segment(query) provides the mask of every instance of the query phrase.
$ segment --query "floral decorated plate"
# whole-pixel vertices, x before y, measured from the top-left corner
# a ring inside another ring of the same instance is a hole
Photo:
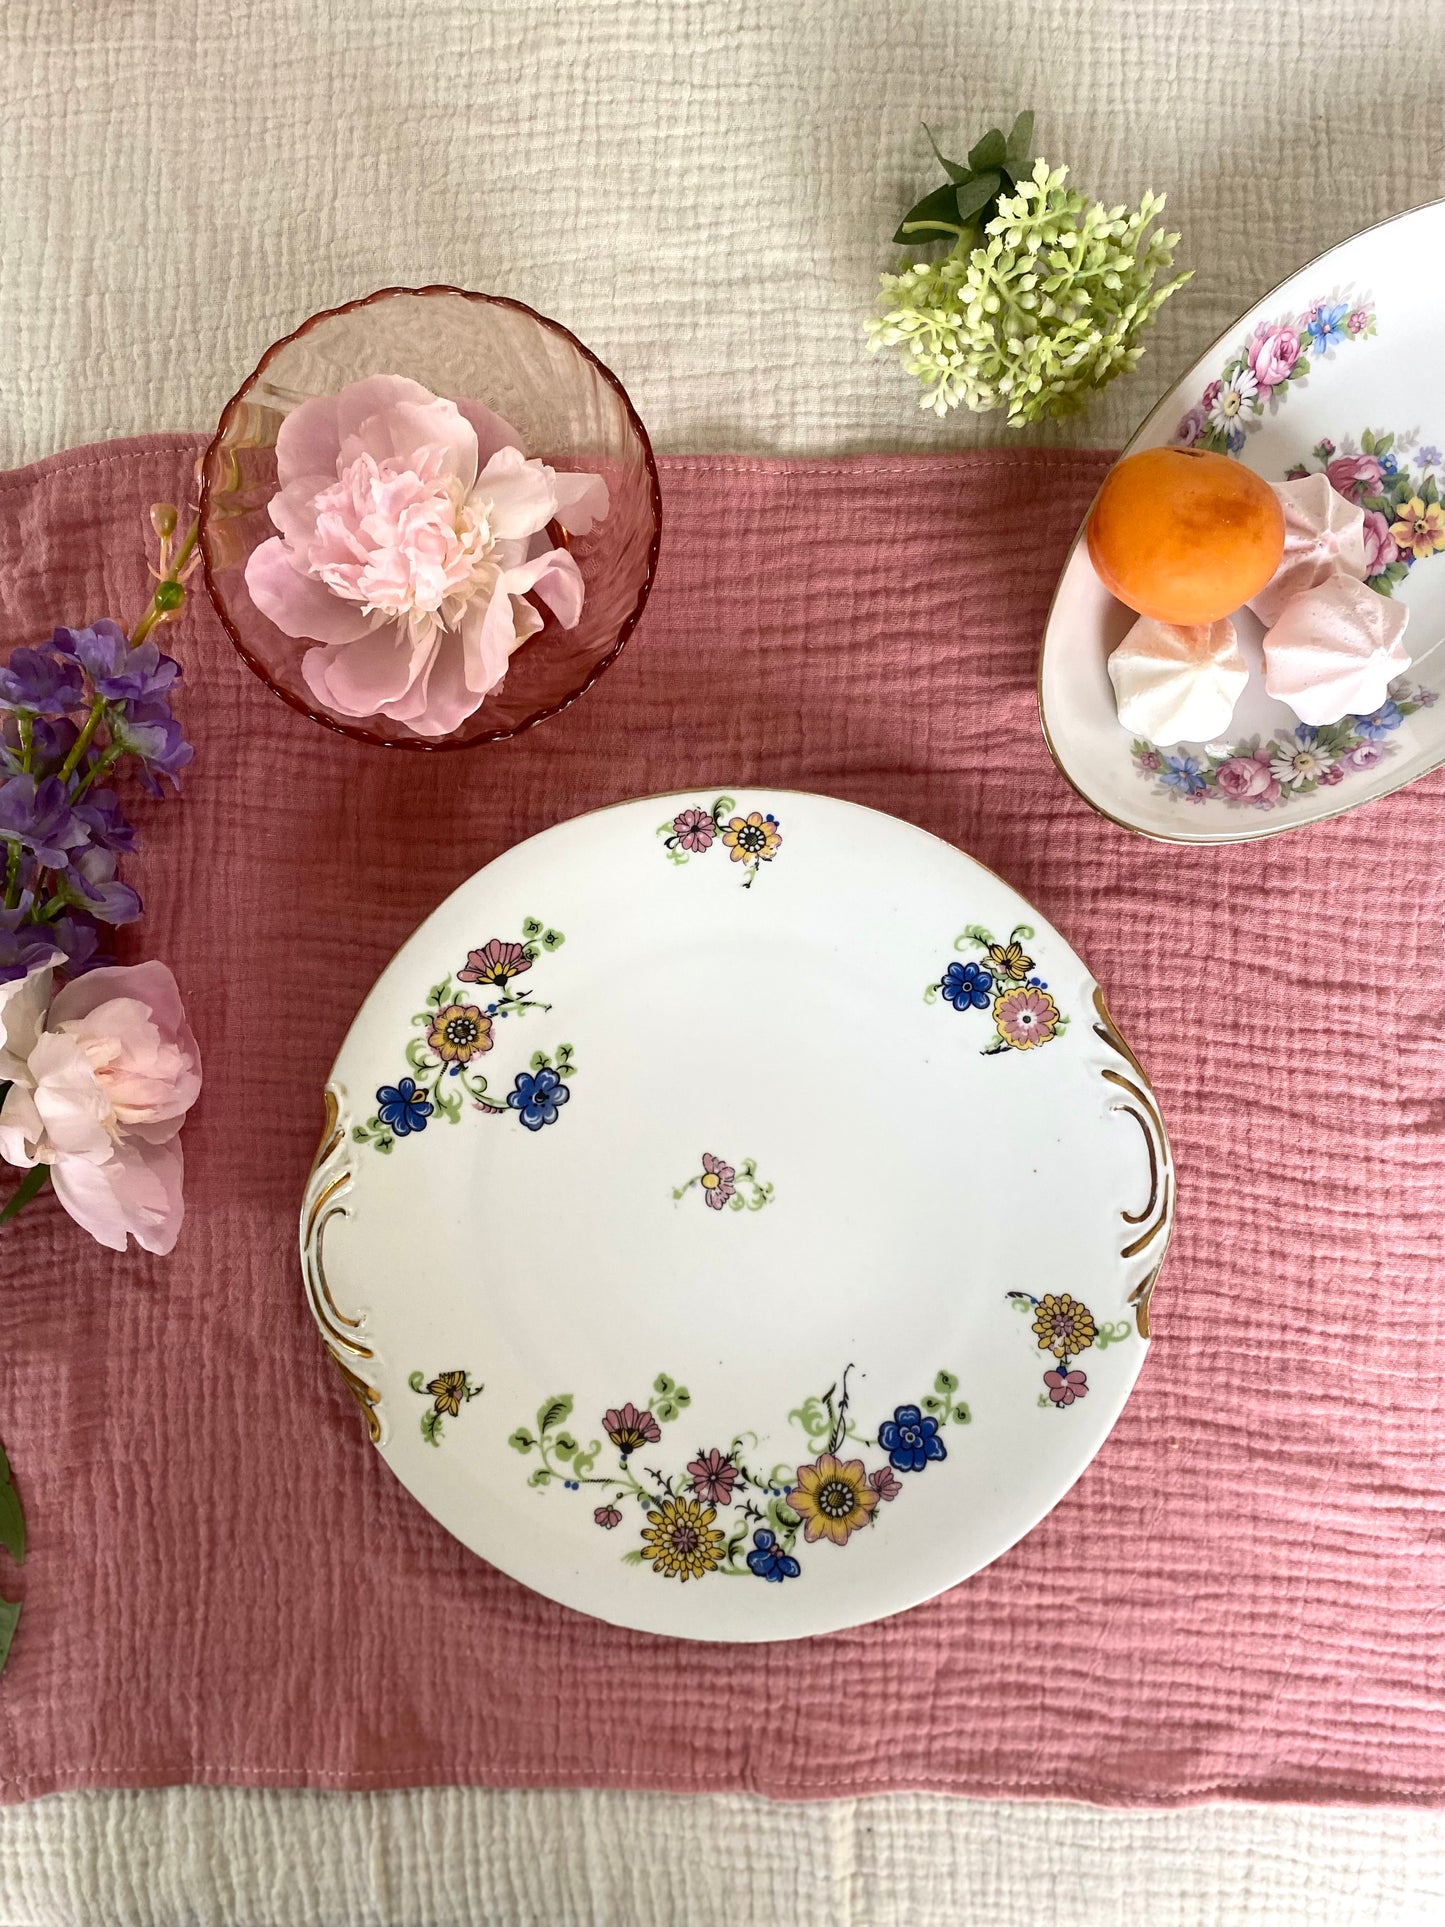
[[[1089,561],[1081,529],[1056,590],[1043,644],[1038,694],[1045,736],[1062,774],[1094,808],[1122,825],[1164,840],[1205,844],[1259,838],[1321,820],[1383,795],[1444,764],[1445,626],[1445,392],[1433,378],[1445,266],[1445,202],[1437,202],[1364,231],[1300,271],[1242,317],[1153,410],[1126,451],[1169,444],[1195,445],[1235,456],[1272,482],[1324,470],[1336,488],[1365,508],[1370,585],[1410,608],[1405,644],[1413,664],[1378,711],[1314,730],[1266,695],[1259,672],[1261,626],[1247,610],[1234,618],[1253,673],[1225,741],[1162,746],[1134,738],[1118,723],[1105,660],[1135,619],[1103,589]]]
[[[1174,1201],[1170,1156],[1155,1100],[1082,962],[1012,889],[950,846],[889,816],[812,794],[703,791],[624,804],[559,825],[497,859],[438,908],[386,969],[355,1020],[326,1088],[326,1134],[303,1202],[301,1248],[308,1304],[389,1465],[426,1508],[481,1556],[547,1596],[608,1620],[660,1633],[728,1641],[798,1637],[869,1620],[935,1595],[1002,1553],[1056,1503],[1102,1444],[1138,1375]]]

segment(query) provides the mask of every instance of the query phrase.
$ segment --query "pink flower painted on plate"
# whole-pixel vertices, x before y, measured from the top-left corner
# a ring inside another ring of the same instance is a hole
[[[736,1172],[734,1168],[712,1154],[704,1153],[702,1157],[703,1171],[701,1186],[705,1202],[710,1209],[721,1210],[734,1195]]]
[[[1257,331],[1249,346],[1248,359],[1262,394],[1266,394],[1287,380],[1299,359],[1301,348],[1300,334],[1288,325],[1266,325]]]
[[[0,989],[0,1078],[10,1084],[0,1109],[0,1156],[19,1168],[48,1164],[51,1184],[62,1207],[100,1244],[124,1251],[129,1234],[145,1249],[163,1255],[173,1248],[183,1220],[183,1158],[177,1135],[202,1086],[199,1052],[170,970],[157,961],[98,969],[64,986],[52,999],[50,965]]]
[[[902,1489],[902,1484],[889,1466],[883,1466],[869,1475],[869,1484],[877,1493],[881,1501],[890,1502],[898,1496]]]
[[[1219,398],[1223,383],[1217,378],[1210,381],[1206,386],[1201,397],[1200,405],[1207,415],[1212,409]]]
[[[1163,759],[1159,751],[1149,750],[1140,753],[1138,760],[1140,767],[1147,771],[1160,771],[1163,766]]]
[[[1398,559],[1399,552],[1391,531],[1391,522],[1382,512],[1369,510],[1364,512],[1365,566],[1367,578],[1381,573]]]
[[[996,1000],[993,1008],[996,1030],[1006,1043],[1017,1049],[1030,1049],[1038,1047],[1052,1039],[1058,1027],[1060,1012],[1052,996],[1045,990],[1021,986],[1006,992]]]
[[[1320,787],[1331,787],[1343,781],[1345,770],[1338,762],[1331,765],[1316,778]]]
[[[1346,330],[1352,336],[1357,336],[1363,333],[1368,327],[1371,319],[1370,312],[1365,309],[1356,309],[1350,313],[1346,320]]]
[[[710,812],[693,806],[680,812],[673,821],[673,832],[680,847],[689,853],[702,854],[710,848],[717,834],[716,825]]]
[[[1087,1395],[1088,1387],[1086,1374],[1078,1370],[1053,1369],[1045,1372],[1043,1376],[1050,1399],[1055,1406],[1066,1407]]]
[[[341,716],[382,715],[422,736],[440,737],[456,729],[504,678],[511,654],[544,625],[538,601],[567,629],[577,626],[584,583],[568,550],[549,546],[544,532],[552,522],[581,535],[608,509],[606,486],[598,476],[561,474],[524,456],[509,425],[480,405],[449,401],[404,378],[382,374],[302,403],[283,422],[275,447],[279,488],[267,510],[278,532],[247,558],[245,580],[256,607],[287,635],[320,644],[303,657],[303,676],[314,697]]]
[[[610,1408],[603,1414],[603,1426],[612,1444],[625,1456],[647,1444],[660,1442],[661,1432],[657,1422],[650,1410],[640,1411],[629,1401],[622,1408]]]
[[[1175,439],[1177,443],[1183,446],[1192,446],[1197,442],[1205,427],[1208,418],[1206,409],[1202,406],[1197,405],[1187,410],[1177,426]]]
[[[1345,753],[1343,761],[1351,770],[1359,772],[1371,770],[1378,766],[1382,759],[1382,747],[1373,741],[1362,741]]]
[[[1376,457],[1361,454],[1354,456],[1339,456],[1329,462],[1325,471],[1332,487],[1348,499],[1358,503],[1363,497],[1377,493],[1382,476],[1382,469]]]
[[[466,965],[457,972],[460,981],[471,983],[489,983],[502,988],[513,978],[530,969],[533,960],[520,943],[505,941],[493,938],[482,948],[469,951]]]
[[[1273,772],[1269,758],[1263,755],[1238,755],[1222,763],[1215,775],[1220,789],[1233,798],[1265,804],[1273,803],[1281,795],[1281,786]]]
[[[723,1506],[731,1504],[738,1471],[730,1456],[713,1448],[687,1464],[695,1496],[714,1505]]]
[[[596,1508],[593,1515],[595,1523],[604,1529],[611,1530],[621,1523],[622,1514],[616,1507],[609,1505],[604,1505]]]

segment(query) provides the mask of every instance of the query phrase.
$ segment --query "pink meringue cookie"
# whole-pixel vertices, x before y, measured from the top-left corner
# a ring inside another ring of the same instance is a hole
[[[1164,747],[1181,741],[1203,742],[1226,731],[1249,676],[1233,624],[1227,618],[1202,626],[1180,627],[1142,616],[1107,660],[1120,723],[1136,735]]]
[[[1385,703],[1390,683],[1408,667],[1411,659],[1401,642],[1409,614],[1402,604],[1367,587],[1364,583],[1341,573],[1292,597],[1264,638],[1265,687],[1271,696],[1288,704],[1302,722],[1315,726],[1333,723],[1348,715],[1368,715]]]
[[[1333,488],[1324,472],[1273,487],[1286,520],[1283,558],[1273,577],[1250,601],[1248,606],[1267,626],[1276,622],[1290,598],[1339,574],[1363,581],[1366,575],[1364,511]]]

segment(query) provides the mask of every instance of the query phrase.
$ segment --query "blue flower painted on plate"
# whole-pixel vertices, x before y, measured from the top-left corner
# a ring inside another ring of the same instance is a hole
[[[507,1097],[507,1104],[519,1113],[521,1123],[530,1130],[537,1131],[557,1120],[560,1107],[569,1101],[571,1091],[561,1080],[556,1070],[547,1065],[535,1073],[521,1073],[517,1075],[513,1091]]]
[[[938,1434],[938,1422],[933,1416],[924,1416],[918,1406],[904,1405],[897,1408],[892,1419],[884,1422],[878,1431],[878,1444],[889,1456],[891,1465],[898,1471],[915,1471],[924,1469],[929,1462],[943,1460],[947,1455],[945,1444]]]
[[[1370,715],[1356,718],[1354,724],[1357,734],[1371,741],[1379,741],[1401,725],[1405,715],[1393,699],[1389,699],[1378,709]]]
[[[990,974],[975,962],[962,963],[954,962],[945,971],[941,986],[943,996],[955,1009],[962,1011],[971,1008],[988,1008],[993,987],[993,980]]]
[[[1204,791],[1207,785],[1198,760],[1192,756],[1175,754],[1167,757],[1160,778],[1161,783],[1183,795],[1195,794]]]
[[[414,1079],[404,1076],[396,1086],[382,1086],[377,1090],[378,1116],[381,1123],[399,1137],[424,1130],[434,1107],[423,1092],[419,1091]]]
[[[770,1583],[781,1583],[785,1580],[799,1576],[801,1568],[798,1560],[777,1545],[775,1534],[769,1530],[760,1528],[753,1534],[754,1549],[747,1554],[747,1564],[751,1572]]]
[[[1346,339],[1345,319],[1349,311],[1347,303],[1327,304],[1322,303],[1311,309],[1305,318],[1311,349],[1315,354],[1327,354],[1332,347]]]

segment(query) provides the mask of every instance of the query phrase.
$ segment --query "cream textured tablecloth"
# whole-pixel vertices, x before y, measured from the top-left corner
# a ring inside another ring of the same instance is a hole
[[[995,423],[925,416],[902,375],[863,353],[859,329],[898,209],[933,178],[919,117],[963,145],[986,122],[1034,105],[1042,148],[1108,199],[1166,188],[1195,282],[1165,310],[1143,367],[1058,438],[1117,444],[1173,375],[1272,283],[1353,229],[1442,192],[1445,8],[1344,0],[717,0],[109,0],[6,0],[0,22],[0,466],[110,434],[205,426],[269,341],[317,308],[383,283],[444,280],[515,294],[572,325],[623,377],[662,450],[803,451],[952,446],[1002,438]],[[57,1797],[0,1814],[0,1923],[419,1922],[909,1922],[1024,1927],[1050,1914],[1090,1923],[1425,1923],[1445,1910],[1445,1820],[1430,1814],[1232,1808],[1145,1815],[1064,1806],[906,1798],[791,1808],[734,1798],[456,1791],[366,1796],[182,1790]]]

